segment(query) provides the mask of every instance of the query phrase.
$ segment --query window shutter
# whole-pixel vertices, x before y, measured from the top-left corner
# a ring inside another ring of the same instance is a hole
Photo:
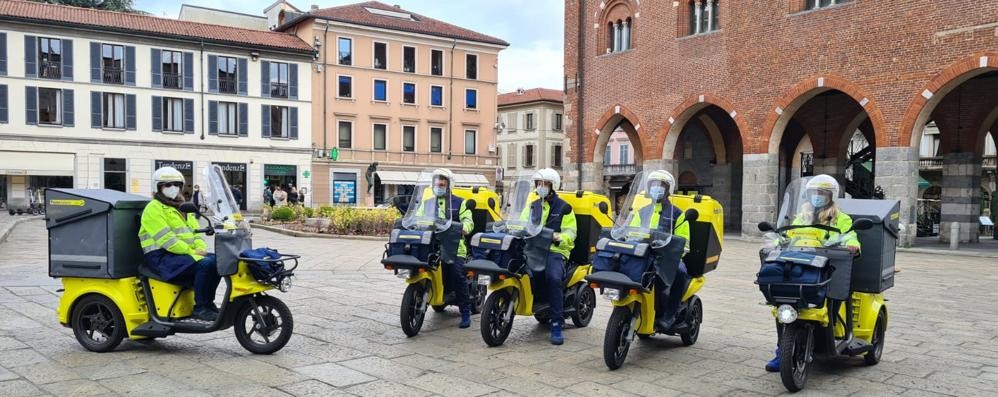
[[[270,121],[271,115],[271,110],[269,105],[262,105],[262,115],[261,119],[262,137],[267,138],[271,137],[271,125]]]
[[[208,84],[209,92],[216,93],[218,92],[218,73],[217,56],[213,55],[208,55]]]
[[[8,87],[5,85],[0,85],[0,123],[9,123],[9,116],[8,93]]]
[[[37,40],[36,36],[25,35],[24,38],[25,60],[25,77],[32,78],[37,77],[37,58],[38,54],[37,47]]]
[[[244,137],[248,137],[248,103],[240,103],[238,106],[239,132],[239,136]]]
[[[136,95],[126,95],[125,107],[126,113],[126,130],[137,130],[136,109]],[[134,78],[134,72],[133,74],[133,80]]]
[[[193,90],[194,72],[194,67],[193,52],[183,52],[183,84],[184,90],[190,91]]]
[[[208,115],[209,119],[208,126],[208,130],[209,135],[217,135],[218,131],[218,101],[208,101],[208,107],[209,113]]]
[[[26,119],[26,124],[36,125],[38,120],[37,101],[37,87],[26,86],[25,89],[25,97]]]
[[[298,64],[289,64],[289,93],[290,99],[298,99]]]
[[[75,126],[75,100],[74,90],[68,89],[62,89],[63,105],[63,126],[67,127],[71,127]]]
[[[6,33],[0,32],[0,75],[7,75],[7,37]]]
[[[162,131],[162,114],[163,104],[162,97],[158,96],[152,96],[152,130],[158,132]]]
[[[246,95],[246,75],[249,74],[246,65],[246,58],[239,58],[236,68],[236,72],[239,76],[239,95]]]
[[[64,39],[62,42],[62,80],[71,81],[73,80],[73,40]]]
[[[101,99],[102,93],[97,91],[91,91],[91,127],[97,129],[102,128],[102,103]]]
[[[269,83],[270,81],[270,61],[261,61],[261,97],[270,97]]]
[[[151,49],[151,77],[152,81],[151,86],[155,88],[162,88],[162,51],[159,49]]]
[[[136,55],[134,46],[125,46],[125,81],[126,85],[132,86],[136,86],[136,72],[135,61]]]
[[[91,74],[90,78],[92,83],[101,83],[101,68],[100,64],[101,60],[101,47],[100,43],[92,42],[90,44],[90,64]]]
[[[290,138],[296,140],[298,139],[298,107],[289,107],[290,127]]]
[[[184,132],[187,134],[193,134],[195,129],[194,122],[194,118],[195,114],[194,109],[194,99],[183,99],[184,113]]]

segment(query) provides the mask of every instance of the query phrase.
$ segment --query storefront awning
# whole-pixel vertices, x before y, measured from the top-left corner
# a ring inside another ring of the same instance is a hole
[[[397,171],[375,171],[380,180],[380,183],[386,185],[415,185],[418,181],[421,172]],[[462,174],[458,173],[454,175],[454,186],[463,187],[486,187],[490,185],[487,179],[483,175],[475,174]]]
[[[22,152],[4,151],[0,151],[0,174],[19,175],[64,176],[73,176],[75,173],[75,154],[57,153]]]
[[[931,186],[931,183],[919,175],[917,185],[918,183],[918,189],[925,189]]]

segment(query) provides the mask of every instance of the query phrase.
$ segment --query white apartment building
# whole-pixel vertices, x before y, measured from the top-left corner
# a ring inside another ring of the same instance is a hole
[[[498,95],[498,122],[500,129],[497,139],[504,183],[507,188],[522,174],[530,173],[543,168],[552,168],[561,172],[564,160],[565,136],[563,128],[563,121],[564,108],[562,91],[542,88],[536,88],[527,90],[520,89],[514,92]]]
[[[262,205],[264,185],[283,185],[310,188],[310,166],[312,154],[311,78],[313,51],[309,44],[292,35],[136,15],[19,1],[0,1],[0,200],[9,202],[26,196],[26,192],[48,187],[106,188],[147,195],[152,193],[151,173],[158,167],[172,165],[187,175],[187,191],[204,180],[199,170],[216,163],[226,170],[229,181],[243,193],[243,206],[253,210]]]

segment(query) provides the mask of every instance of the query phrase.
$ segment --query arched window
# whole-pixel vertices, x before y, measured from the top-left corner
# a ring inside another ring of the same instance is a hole
[[[619,1],[607,8],[607,12],[602,17],[604,21],[601,26],[606,26],[606,32],[604,35],[605,45],[601,46],[607,54],[625,51],[633,48],[634,36],[634,21],[631,10],[628,3],[624,1]]]
[[[687,8],[689,28],[689,35],[701,34],[719,30],[719,4],[720,0],[689,0],[687,4]]]

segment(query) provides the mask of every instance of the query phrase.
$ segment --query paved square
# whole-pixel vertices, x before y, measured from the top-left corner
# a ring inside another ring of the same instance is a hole
[[[31,221],[17,226],[0,249],[0,396],[65,395],[248,395],[343,396],[624,395],[667,396],[690,395],[771,395],[785,392],[778,377],[761,369],[776,344],[772,318],[753,282],[757,267],[754,244],[729,240],[718,270],[710,274],[701,295],[705,304],[704,323],[698,344],[684,348],[677,337],[660,337],[634,343],[624,368],[610,373],[602,362],[602,341],[610,306],[603,299],[589,328],[566,330],[566,344],[557,348],[547,342],[548,330],[530,318],[517,317],[510,339],[501,347],[488,349],[480,339],[477,315],[470,330],[457,329],[458,312],[429,313],[420,336],[406,339],[397,322],[403,282],[379,267],[384,242],[294,238],[256,230],[254,243],[305,256],[294,287],[289,294],[278,294],[294,312],[295,334],[285,349],[271,356],[255,356],[241,349],[230,330],[204,335],[179,335],[144,344],[125,341],[114,353],[98,354],[83,351],[69,330],[56,323],[59,281],[47,277],[47,239],[42,221]],[[803,395],[998,395],[998,260],[910,253],[898,253],[897,287],[887,292],[891,320],[882,364],[869,368],[859,360],[820,360]]]

